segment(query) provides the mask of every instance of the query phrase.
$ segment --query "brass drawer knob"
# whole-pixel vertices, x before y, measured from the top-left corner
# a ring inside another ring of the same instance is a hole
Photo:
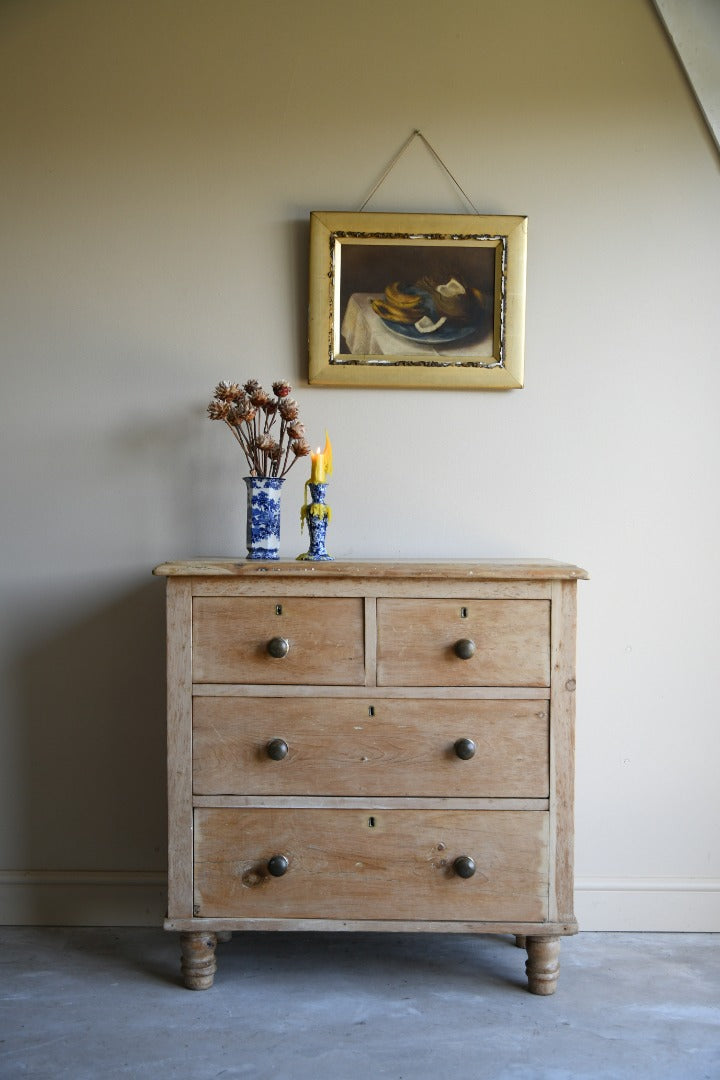
[[[454,750],[457,757],[463,760],[469,760],[474,757],[476,750],[476,744],[472,739],[466,738],[459,738],[454,744]]]
[[[458,876],[464,879],[470,879],[475,873],[476,867],[474,860],[469,856],[461,856],[456,858],[453,864],[453,869]]]
[[[288,745],[284,739],[276,738],[268,742],[266,747],[266,751],[269,758],[275,761],[281,761],[287,756],[289,749]]]
[[[468,660],[476,653],[476,644],[470,639],[460,639],[455,643],[454,648],[455,655],[462,660]]]
[[[281,877],[286,873],[289,867],[289,862],[286,856],[279,854],[271,856],[267,864],[268,873],[274,877]]]
[[[267,644],[267,651],[270,656],[274,658],[283,658],[287,656],[290,648],[289,642],[287,639],[280,637],[272,637]]]

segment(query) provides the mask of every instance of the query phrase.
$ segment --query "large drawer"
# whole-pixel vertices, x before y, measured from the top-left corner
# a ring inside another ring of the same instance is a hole
[[[193,705],[193,787],[196,794],[375,796],[435,796],[547,798],[549,789],[549,726],[547,701],[384,700],[380,699],[233,698],[195,697]],[[469,740],[476,745],[458,744],[460,740]]]
[[[248,809],[196,808],[194,908],[198,917],[397,919],[438,920],[542,921],[548,916],[548,816],[547,812],[319,809]],[[452,864],[460,856],[471,856],[477,869],[471,878],[459,877]],[[287,859],[287,873],[273,877],[267,863],[278,854]]]
[[[319,684],[362,684],[364,680],[364,610],[361,598],[263,597],[195,597],[193,601],[192,657],[193,681],[197,683]],[[287,655],[280,657],[270,655],[267,645],[276,638],[287,642]]]
[[[543,600],[480,600],[379,598],[377,604],[378,637],[377,648],[378,685],[437,686],[468,686],[472,685],[546,687],[550,681],[550,602]],[[460,641],[472,643],[474,650],[470,658],[460,659],[455,651]]]

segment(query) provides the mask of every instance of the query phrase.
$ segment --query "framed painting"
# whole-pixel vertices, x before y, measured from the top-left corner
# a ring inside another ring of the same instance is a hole
[[[510,216],[313,212],[310,226],[309,379],[312,384],[404,388],[504,389],[523,387],[527,217]]]

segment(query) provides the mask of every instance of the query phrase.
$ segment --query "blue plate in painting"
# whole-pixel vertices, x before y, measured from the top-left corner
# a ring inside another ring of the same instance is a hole
[[[424,344],[446,344],[462,341],[477,334],[481,329],[483,320],[478,320],[470,324],[461,326],[453,325],[444,325],[437,330],[429,333],[423,333],[417,330],[414,324],[406,324],[384,319],[382,319],[383,324],[391,331],[414,342]]]

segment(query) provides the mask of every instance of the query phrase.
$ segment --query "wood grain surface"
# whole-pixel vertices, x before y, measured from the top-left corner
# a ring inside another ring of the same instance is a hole
[[[547,917],[547,866],[548,814],[543,812],[491,811],[374,810],[371,806],[366,810],[258,809],[243,810],[204,808],[195,810],[195,913],[201,916],[356,918],[493,919],[539,921]],[[464,880],[452,871],[455,858],[469,854],[478,867],[473,877]],[[275,854],[284,854],[290,865],[284,877],[272,878],[267,869],[268,860]]]
[[[365,676],[364,651],[364,610],[361,598],[267,597],[195,597],[193,601],[193,681],[199,683],[216,682],[328,684],[363,684]],[[267,648],[269,641],[276,637],[285,638],[289,644],[288,655],[281,659],[270,657]]]
[[[365,796],[506,797],[547,798],[549,782],[548,764],[549,712],[548,701],[468,701],[352,699],[207,698],[194,699],[193,720],[194,793],[199,794],[244,794]],[[459,738],[470,738],[476,745],[475,755],[467,761],[459,758],[453,746]],[[268,757],[267,744],[278,737],[288,744],[287,756],[278,762]]]
[[[331,562],[299,562],[295,560],[283,560],[260,562],[239,558],[221,557],[192,559],[166,562],[154,568],[153,573],[159,576],[222,576],[241,577],[258,581],[286,578],[312,579],[367,578],[375,582],[385,579],[421,580],[425,579],[448,580],[575,580],[588,578],[587,571],[575,565],[547,559],[494,558],[440,560],[423,559],[407,560],[369,559],[338,560]]]
[[[213,962],[210,935],[227,930],[359,929],[505,933],[520,934],[527,943],[532,992],[551,994],[557,977],[557,937],[578,930],[573,913],[573,820],[576,582],[588,574],[574,565],[535,559],[441,560],[361,560],[315,563],[199,559],[161,565],[155,572],[168,578],[168,714],[169,894],[167,927],[183,931],[187,985],[209,986]],[[453,868],[461,854],[475,860],[475,874],[464,880]],[[267,864],[274,854],[288,858],[287,873],[274,878]],[[266,749],[273,738],[287,742],[287,755],[275,761]],[[288,641],[287,656],[274,658],[267,650],[272,637]],[[476,753],[465,761],[454,748],[458,739],[472,739]],[[468,659],[460,659],[454,647],[463,638],[475,644]]]
[[[378,635],[377,653],[378,685],[505,685],[546,687],[550,681],[550,603],[546,601],[425,599],[379,598],[377,603]],[[455,655],[454,646],[459,639],[471,639],[477,650],[470,660],[461,660]]]

